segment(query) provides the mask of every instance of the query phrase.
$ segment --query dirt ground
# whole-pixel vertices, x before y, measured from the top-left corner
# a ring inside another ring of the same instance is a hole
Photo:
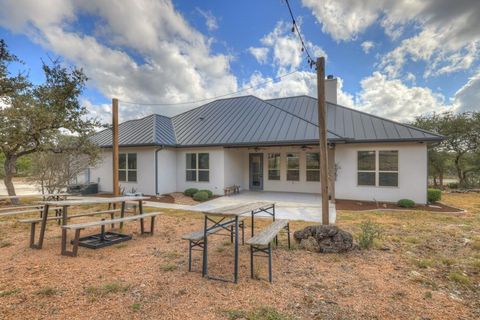
[[[337,210],[357,211],[374,210],[380,209],[407,210],[421,211],[442,212],[462,212],[463,210],[440,203],[436,203],[428,205],[418,205],[418,204],[411,208],[405,208],[398,206],[396,203],[384,202],[362,201],[350,200],[336,199],[335,205]]]
[[[369,219],[383,227],[382,238],[375,243],[374,249],[357,251],[346,254],[322,254],[306,252],[295,247],[288,251],[284,236],[273,255],[274,283],[249,278],[249,250],[247,246],[240,247],[240,276],[238,285],[203,279],[199,272],[188,272],[188,244],[180,239],[182,234],[200,229],[203,221],[199,214],[172,211],[158,218],[155,236],[139,236],[137,223],[128,223],[124,231],[133,233],[134,240],[111,247],[95,250],[80,248],[77,258],[60,256],[60,228],[52,222],[48,227],[43,250],[28,249],[29,227],[9,219],[0,221],[0,319],[7,319],[296,319],[478,319],[480,315],[480,194],[452,194],[443,197],[446,204],[467,209],[466,213],[447,214],[421,211],[389,212],[369,212],[337,211],[338,226],[358,236],[361,222]],[[233,268],[233,247],[225,237],[211,237],[209,262],[211,274],[229,276]],[[258,258],[255,271],[256,276],[267,276],[266,259]],[[292,230],[298,230],[308,224],[292,221]],[[200,253],[196,251],[194,267],[200,271]],[[259,223],[259,228],[267,224],[266,220]]]

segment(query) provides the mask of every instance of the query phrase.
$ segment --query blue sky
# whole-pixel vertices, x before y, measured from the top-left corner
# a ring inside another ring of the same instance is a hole
[[[299,72],[242,94],[254,94],[263,98],[303,94],[316,95],[315,73],[308,66],[296,35],[291,33],[291,20],[284,0],[243,1],[105,1],[47,0],[43,1],[13,0],[0,0],[0,37],[5,39],[10,49],[24,61],[25,65],[11,65],[11,72],[26,68],[34,82],[42,82],[41,61],[60,56],[65,63],[83,68],[90,79],[82,99],[92,115],[107,120],[111,97],[126,101],[144,103],[178,103],[213,97],[244,89],[293,71]],[[309,49],[314,54],[327,56],[327,73],[339,77],[338,103],[401,121],[409,121],[416,115],[430,112],[480,110],[480,70],[479,61],[480,39],[480,1],[417,0],[407,1],[369,0],[319,1],[311,0],[291,1],[291,5]],[[139,117],[154,112],[169,115],[181,112],[199,104],[161,105],[134,105],[121,102],[121,116],[123,120]]]

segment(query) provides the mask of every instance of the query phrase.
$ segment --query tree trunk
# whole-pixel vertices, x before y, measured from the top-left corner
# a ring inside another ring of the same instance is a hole
[[[435,174],[433,177],[433,183],[436,188],[438,185],[437,181],[437,177]]]
[[[4,183],[7,189],[8,195],[10,196],[14,196],[16,195],[14,186],[12,181],[16,168],[16,163],[17,157],[15,156],[9,155],[5,155],[4,169],[5,173]],[[18,204],[19,202],[18,198],[12,198],[11,201],[12,204]]]
[[[441,188],[443,189],[444,184],[443,179],[444,181],[444,175],[443,171],[441,171],[439,177],[439,183]]]
[[[464,188],[465,182],[463,171],[460,165],[460,156],[457,156],[454,162],[457,173],[457,176],[459,180],[459,188]]]

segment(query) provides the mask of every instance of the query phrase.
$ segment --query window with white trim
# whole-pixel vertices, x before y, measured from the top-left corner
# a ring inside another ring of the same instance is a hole
[[[137,153],[119,153],[119,169],[118,173],[119,177],[119,181],[124,182],[137,182]]]
[[[299,153],[288,153],[287,156],[287,181],[299,181],[300,175]]]
[[[320,157],[319,153],[306,153],[306,181],[320,181]]]
[[[357,151],[357,184],[360,186],[379,186],[398,187],[398,150],[381,150],[379,151]]]
[[[209,153],[186,153],[186,181],[201,182],[209,182]]]
[[[394,150],[380,150],[379,153],[379,165],[378,182],[379,186],[387,186],[398,187],[398,151]]]
[[[280,180],[280,163],[281,159],[280,157],[280,153],[269,153],[268,156],[268,179],[271,180]]]

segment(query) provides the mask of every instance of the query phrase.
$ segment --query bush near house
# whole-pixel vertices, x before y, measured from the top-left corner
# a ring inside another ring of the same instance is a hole
[[[453,183],[449,183],[447,184],[448,188],[453,189],[458,189],[459,185],[458,182],[451,182]]]
[[[410,208],[415,206],[415,202],[413,200],[407,199],[402,199],[397,202],[397,204],[398,206],[406,208]]]
[[[198,191],[198,189],[194,188],[189,188],[184,191],[184,195],[191,197],[193,197],[195,193],[196,194]]]
[[[358,236],[358,245],[363,249],[369,249],[373,246],[375,239],[381,238],[380,237],[382,233],[382,230],[379,224],[373,222],[369,219],[367,219],[360,224],[361,233]]]
[[[193,195],[193,199],[200,202],[207,201],[209,197],[207,192],[203,191],[199,191]]]
[[[427,198],[428,202],[433,203],[431,202],[436,202],[441,200],[441,190],[437,189],[428,189],[427,192]]]
[[[213,192],[207,189],[203,189],[205,190],[199,190],[199,192],[203,192],[207,193],[209,198],[211,198],[213,196]]]

